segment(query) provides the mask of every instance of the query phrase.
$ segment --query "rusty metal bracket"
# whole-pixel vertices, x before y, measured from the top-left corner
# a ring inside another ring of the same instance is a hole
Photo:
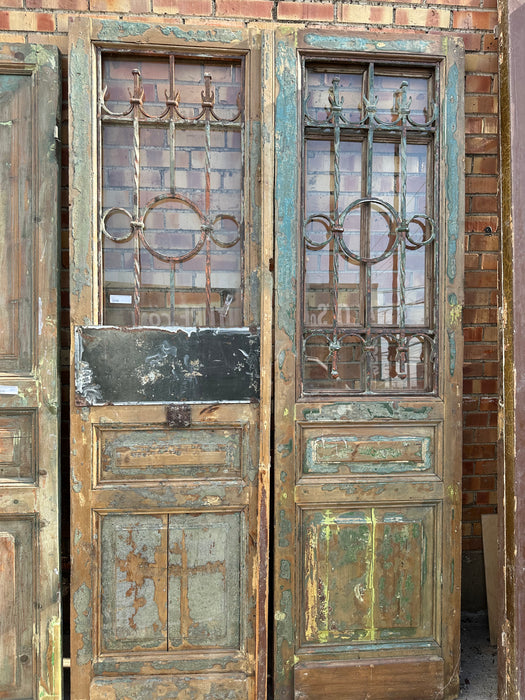
[[[166,419],[167,423],[170,428],[185,428],[191,426],[191,407],[188,405],[176,405],[172,404],[167,406],[166,413]]]

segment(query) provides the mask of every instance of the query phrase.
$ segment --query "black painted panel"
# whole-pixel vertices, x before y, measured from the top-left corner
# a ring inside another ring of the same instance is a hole
[[[145,328],[84,327],[76,329],[76,368],[75,377],[77,402],[90,405],[127,403],[193,401],[215,402],[256,400],[259,395],[259,336],[250,332],[248,328],[227,329],[205,328]]]

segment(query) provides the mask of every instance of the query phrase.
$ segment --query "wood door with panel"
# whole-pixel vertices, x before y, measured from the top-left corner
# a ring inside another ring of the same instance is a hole
[[[72,698],[173,697],[248,698],[264,692],[265,643],[258,622],[266,603],[258,597],[260,455],[267,450],[267,427],[259,425],[267,400],[260,372],[260,316],[269,302],[260,289],[261,222],[266,215],[254,173],[261,171],[260,39],[253,32],[150,26],[91,20],[75,24],[71,36],[72,238],[72,331],[75,337],[72,430]]]
[[[275,638],[275,698],[410,700],[457,697],[459,668],[461,415],[462,183],[462,49],[454,40],[432,37],[411,41],[398,37],[353,36],[281,28],[277,42],[276,159],[275,454]]]
[[[30,45],[0,46],[0,245],[0,699],[61,698],[61,677],[58,460],[59,440],[58,426],[57,313],[58,172],[56,131],[58,122],[60,79],[58,52],[55,48]]]

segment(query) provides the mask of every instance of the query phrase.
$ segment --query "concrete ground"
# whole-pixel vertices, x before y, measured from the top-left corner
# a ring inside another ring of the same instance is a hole
[[[460,674],[460,699],[467,698],[471,700],[497,700],[497,647],[490,645],[487,614],[482,612],[480,613],[463,613],[461,627],[461,644],[462,648]]]

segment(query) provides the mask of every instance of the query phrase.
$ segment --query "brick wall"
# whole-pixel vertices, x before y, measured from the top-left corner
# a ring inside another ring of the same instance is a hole
[[[466,261],[464,326],[465,330],[464,403],[464,502],[463,519],[464,573],[470,592],[479,591],[466,605],[477,608],[484,604],[482,588],[473,586],[474,581],[479,582],[481,571],[481,514],[496,509],[496,445],[498,394],[498,360],[497,327],[499,236],[498,209],[498,66],[497,43],[494,30],[497,22],[497,0],[415,0],[408,2],[389,0],[374,2],[263,0],[0,0],[0,41],[54,43],[64,55],[64,77],[67,73],[68,22],[70,18],[88,13],[114,19],[139,19],[159,23],[187,22],[209,26],[211,22],[223,26],[242,25],[245,20],[272,20],[309,23],[314,26],[346,25],[350,31],[375,30],[411,34],[425,32],[454,34],[463,37],[466,50]],[[64,102],[62,227],[63,235],[63,295],[64,319],[62,341],[67,349],[67,251],[68,229],[67,190],[67,106]],[[67,350],[63,351],[64,376],[67,380]],[[64,454],[69,452],[66,432]],[[64,96],[68,90],[64,81]]]

